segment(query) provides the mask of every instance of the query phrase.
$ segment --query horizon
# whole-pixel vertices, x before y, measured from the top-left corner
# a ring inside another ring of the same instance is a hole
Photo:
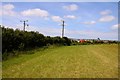
[[[28,22],[26,22],[30,25],[27,27],[26,25],[26,31],[37,31],[42,34],[46,36],[50,36],[52,37],[57,36],[61,36],[61,31],[62,27],[61,24],[62,24],[61,20],[65,20],[66,25],[65,28],[65,36],[70,38],[85,39],[95,39],[99,38],[102,40],[118,40],[118,6],[117,2],[112,3],[110,2],[95,3],[93,2],[59,2],[61,3],[55,2],[31,2],[33,3],[27,2],[4,2],[6,3],[2,3],[2,10],[3,14],[0,14],[0,17],[2,17],[2,20],[0,24],[2,24],[6,27],[15,29],[19,29],[22,30],[23,28],[23,23],[20,22],[20,20],[28,20]]]

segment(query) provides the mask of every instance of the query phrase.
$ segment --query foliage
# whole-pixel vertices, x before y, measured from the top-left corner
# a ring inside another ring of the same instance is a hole
[[[32,32],[22,31],[21,31],[17,29],[15,30],[8,28],[0,27],[1,28],[2,28],[2,52],[3,54],[8,52],[12,52],[16,50],[22,51],[24,50],[28,50],[38,47],[42,47],[52,45],[70,45],[71,43],[71,41],[66,37],[60,38],[62,37],[57,36],[57,37],[44,36],[44,35],[38,32],[30,31]]]

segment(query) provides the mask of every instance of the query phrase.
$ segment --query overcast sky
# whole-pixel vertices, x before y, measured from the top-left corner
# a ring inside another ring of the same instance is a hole
[[[2,3],[2,11],[0,10],[3,14],[0,14],[0,17],[2,17],[2,21],[5,26],[16,29],[17,28],[21,30],[23,29],[23,24],[19,21],[22,20],[29,20],[27,23],[30,25],[27,27],[26,28],[27,31],[38,31],[46,36],[61,36],[61,27],[62,29],[61,22],[62,24],[61,20],[65,20],[66,25],[65,28],[65,36],[72,38],[84,39],[97,39],[98,37],[101,39],[108,39],[117,40],[118,38],[118,3],[116,2],[6,2]]]

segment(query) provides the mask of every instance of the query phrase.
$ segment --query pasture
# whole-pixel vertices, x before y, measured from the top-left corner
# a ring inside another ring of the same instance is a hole
[[[99,45],[84,45],[70,46],[66,46],[50,48],[41,51],[39,50],[34,51],[34,54],[23,54],[17,57],[9,59],[10,60],[3,61],[2,67],[3,71],[2,74],[3,78],[117,78],[118,76],[118,45],[116,44],[103,44]]]

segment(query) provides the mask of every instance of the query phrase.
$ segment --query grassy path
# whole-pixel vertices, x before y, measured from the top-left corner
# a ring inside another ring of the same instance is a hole
[[[46,78],[114,78],[118,77],[118,46],[114,44],[112,45],[90,45],[72,46],[67,46],[56,48],[47,49],[43,51],[36,51],[35,54],[25,55],[23,55],[19,57],[8,60],[3,62],[3,77],[6,78],[44,78],[48,77]]]

